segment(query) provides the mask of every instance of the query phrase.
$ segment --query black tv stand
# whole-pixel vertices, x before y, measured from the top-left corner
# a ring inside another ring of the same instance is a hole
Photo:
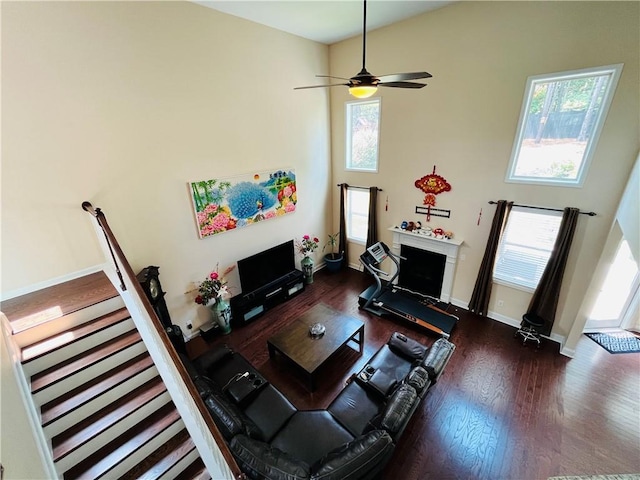
[[[232,317],[232,323],[236,326],[241,326],[248,323],[261,315],[266,311],[276,305],[288,300],[304,290],[305,286],[302,271],[295,270],[282,277],[256,290],[246,293],[242,293],[236,296],[231,299]]]

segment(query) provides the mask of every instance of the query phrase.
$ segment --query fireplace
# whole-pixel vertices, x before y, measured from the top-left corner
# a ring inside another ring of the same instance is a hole
[[[428,250],[417,248],[407,245],[401,245],[401,255],[404,259],[400,260],[400,273],[397,281],[398,285],[413,291],[437,298],[441,297],[442,286],[446,261],[446,256],[441,254],[432,252]]]
[[[393,242],[391,249],[396,255],[407,256],[402,253],[407,252],[415,254],[414,250],[422,250],[425,256],[415,256],[419,259],[411,265],[407,262],[402,261],[400,270],[399,285],[421,293],[437,297],[446,302],[450,301],[459,248],[464,241],[457,239],[440,239],[420,233],[406,231],[395,227],[389,229],[393,234]],[[412,280],[407,280],[403,270],[409,266],[409,276]],[[412,282],[421,288],[413,288],[402,282]],[[436,282],[440,284],[434,287],[431,283]],[[443,272],[438,272],[441,264]],[[439,290],[438,294],[430,293]],[[426,287],[430,291],[423,291]],[[407,246],[413,248],[408,250]],[[428,287],[423,286],[428,283]]]

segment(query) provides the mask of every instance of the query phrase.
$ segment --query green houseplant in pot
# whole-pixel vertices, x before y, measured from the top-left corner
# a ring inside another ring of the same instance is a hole
[[[324,256],[326,267],[329,272],[335,272],[339,271],[342,267],[343,263],[343,252],[337,252],[339,239],[339,232],[337,233],[328,235],[328,240],[323,248],[323,252],[328,248],[330,248],[330,253],[326,253]]]

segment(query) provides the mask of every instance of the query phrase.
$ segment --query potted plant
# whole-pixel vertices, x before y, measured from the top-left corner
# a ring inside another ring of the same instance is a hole
[[[342,267],[343,263],[343,252],[337,252],[339,237],[339,232],[334,234],[329,234],[327,243],[323,246],[323,253],[329,246],[331,251],[332,252],[324,254],[324,258],[327,270],[330,272],[335,272],[339,271]]]

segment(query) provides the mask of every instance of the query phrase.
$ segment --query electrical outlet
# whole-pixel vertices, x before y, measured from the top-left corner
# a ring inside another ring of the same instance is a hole
[[[504,301],[502,300],[498,300],[497,305],[499,307],[503,307],[504,305]]]
[[[460,261],[465,261],[466,259],[466,254],[461,254],[459,258],[460,258]]]

